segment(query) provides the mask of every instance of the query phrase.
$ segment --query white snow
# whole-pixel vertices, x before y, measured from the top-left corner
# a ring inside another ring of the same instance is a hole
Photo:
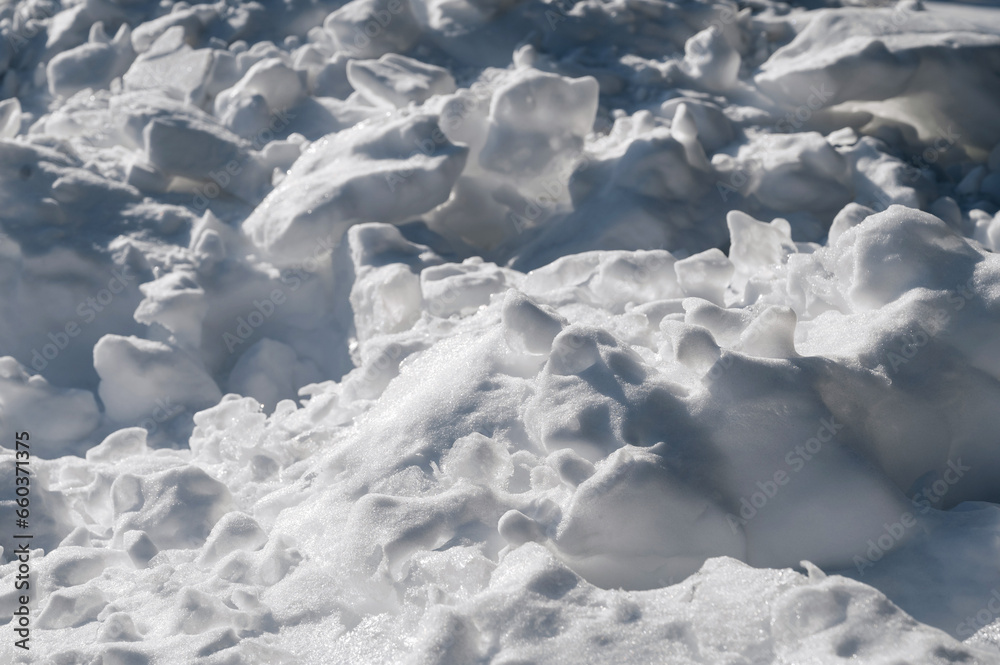
[[[1000,196],[1000,13],[989,7],[903,1],[893,6],[793,7],[781,2],[310,0],[286,3],[28,2],[0,5],[0,662],[21,663],[838,663],[1000,663]],[[17,464],[17,433],[30,432],[30,588],[19,589]]]

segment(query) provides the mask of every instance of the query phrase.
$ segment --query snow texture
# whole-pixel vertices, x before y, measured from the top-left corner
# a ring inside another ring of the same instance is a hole
[[[33,0],[0,4],[0,618],[2,663],[405,663],[412,665],[548,663],[1000,663],[1000,135],[1000,12],[988,7],[901,3],[577,0],[317,0],[188,4],[134,0]],[[14,645],[18,622],[15,437],[30,432],[30,652]]]

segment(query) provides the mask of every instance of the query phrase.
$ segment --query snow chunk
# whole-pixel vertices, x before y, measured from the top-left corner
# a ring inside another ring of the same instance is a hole
[[[92,28],[90,39],[88,43],[58,54],[47,64],[47,75],[49,90],[52,95],[67,97],[81,90],[88,88],[96,90],[108,87],[112,80],[122,75],[127,71],[135,56],[130,43],[130,32],[127,24],[123,24],[112,41],[107,39],[102,23],[96,23]]]
[[[123,76],[124,87],[128,90],[159,90],[175,98],[200,106],[215,90],[214,76],[229,60],[230,54],[220,55],[212,49],[193,49],[186,43],[184,30],[179,24],[163,32],[151,47],[136,58]]]
[[[261,129],[240,119],[241,109],[247,108],[256,97],[262,98],[267,107],[265,113],[273,114],[290,109],[305,99],[307,92],[305,83],[299,73],[289,67],[280,58],[267,58],[254,64],[235,85],[219,94],[214,101],[215,114],[229,127],[243,135],[248,135]]]
[[[389,52],[403,53],[409,50],[416,42],[420,35],[421,29],[411,9],[409,0],[353,0],[329,15],[324,22],[324,28],[332,37],[339,49],[355,57],[377,58]]]
[[[88,390],[58,388],[52,385],[41,375],[32,375],[11,356],[0,357],[0,429],[5,447],[13,447],[15,432],[25,428],[18,423],[31,422],[30,434],[38,441],[30,441],[32,453],[44,457],[56,457],[64,454],[67,448],[74,450],[99,423],[100,415],[93,394]]]
[[[399,117],[382,124],[371,124],[325,137],[313,143],[295,163],[284,180],[244,222],[243,229],[257,247],[279,260],[292,260],[296,255],[304,256],[320,238],[336,243],[350,226],[363,222],[399,223],[410,220],[445,201],[465,165],[467,149],[453,144],[442,133],[435,118],[429,114]]]
[[[740,55],[730,44],[719,27],[711,26],[688,39],[684,48],[685,52],[682,67],[687,74],[697,81],[698,85],[714,92],[723,92],[734,87],[737,82],[741,61]]]
[[[732,284],[737,290],[741,290],[749,277],[758,276],[765,278],[777,267],[785,263],[788,255],[797,251],[791,237],[791,226],[785,219],[777,218],[768,223],[759,222],[748,215],[739,211],[730,211],[726,217],[731,239],[729,258],[733,264],[735,272]]]
[[[669,460],[669,446],[660,445],[647,449],[627,446],[610,455],[593,476],[579,485],[555,540],[555,545],[571,567],[600,587],[645,588],[664,585],[687,577],[698,570],[709,556],[720,555],[744,558],[746,546],[742,534],[729,529],[725,520],[725,509],[706,493],[696,492],[685,477],[691,470],[674,467]],[[655,503],[645,499],[656,495]]]
[[[448,70],[390,52],[377,60],[351,60],[346,67],[347,79],[356,90],[372,104],[395,108],[405,107],[411,102],[421,104],[432,96],[454,93],[456,89],[455,81]]]
[[[596,79],[589,77],[573,79],[526,68],[519,72],[497,89],[492,98],[490,106],[488,135],[480,156],[480,164],[487,169],[509,175],[529,176],[541,173],[557,158],[577,153],[582,146],[584,137],[592,131],[597,108],[599,87]]]
[[[267,540],[267,535],[258,523],[251,516],[238,512],[231,512],[223,516],[214,526],[205,543],[200,559],[201,563],[211,565],[232,552],[239,550],[253,551],[262,548]]]
[[[987,110],[1000,104],[1000,79],[991,63],[1000,44],[1000,35],[970,31],[969,24],[940,12],[846,8],[842,10],[818,12],[792,42],[777,50],[762,66],[754,81],[764,92],[808,118],[819,109],[835,107],[845,111],[871,113],[874,117],[863,128],[872,133],[885,126],[901,129],[900,139],[915,153],[935,145],[935,140],[944,140],[944,147],[935,158],[947,162],[966,157],[983,160],[1000,138],[1000,131]],[[944,77],[951,82],[946,91],[936,84]]]
[[[220,518],[232,510],[232,498],[227,487],[197,467],[183,466],[140,477],[126,473],[116,479],[111,490],[115,516],[115,541],[120,544],[127,531],[142,530],[158,550],[201,547]]]
[[[130,427],[121,429],[109,435],[99,444],[88,450],[85,456],[88,461],[98,463],[114,463],[126,458],[147,453],[151,450],[146,444],[147,430],[141,427]]]
[[[679,261],[674,264],[678,282],[685,295],[703,298],[719,305],[724,304],[726,288],[729,284],[735,270],[734,263],[718,249],[711,249]]]
[[[160,420],[160,413],[166,413],[169,418],[186,409],[196,410],[216,404],[222,395],[215,383],[200,362],[184,352],[160,342],[116,335],[106,335],[94,346],[94,366],[101,379],[99,393],[109,417],[116,421],[137,423],[152,416]]]
[[[551,348],[553,340],[560,333],[565,322],[552,312],[547,312],[518,291],[513,289],[506,294],[501,315],[506,339],[512,350],[518,352],[539,355],[547,354]]]
[[[293,348],[279,341],[263,338],[242,354],[229,375],[228,384],[228,391],[255,398],[268,412],[273,411],[278,402],[284,399],[297,399],[297,388],[320,380],[321,375],[317,367],[310,361],[300,359]]]

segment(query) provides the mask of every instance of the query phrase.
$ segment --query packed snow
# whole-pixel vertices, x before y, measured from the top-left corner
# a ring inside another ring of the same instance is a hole
[[[406,663],[413,665],[565,663],[1000,663],[1000,259],[1000,10],[979,5],[699,0],[301,0],[203,3],[125,0],[0,0],[0,614],[2,662],[67,664]]]

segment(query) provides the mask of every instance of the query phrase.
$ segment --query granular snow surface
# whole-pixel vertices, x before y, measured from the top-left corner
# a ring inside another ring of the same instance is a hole
[[[439,665],[636,664],[1000,663],[1000,258],[1000,10],[980,4],[744,0],[273,0],[202,3],[132,0],[0,0],[0,662],[66,665],[302,663]]]

